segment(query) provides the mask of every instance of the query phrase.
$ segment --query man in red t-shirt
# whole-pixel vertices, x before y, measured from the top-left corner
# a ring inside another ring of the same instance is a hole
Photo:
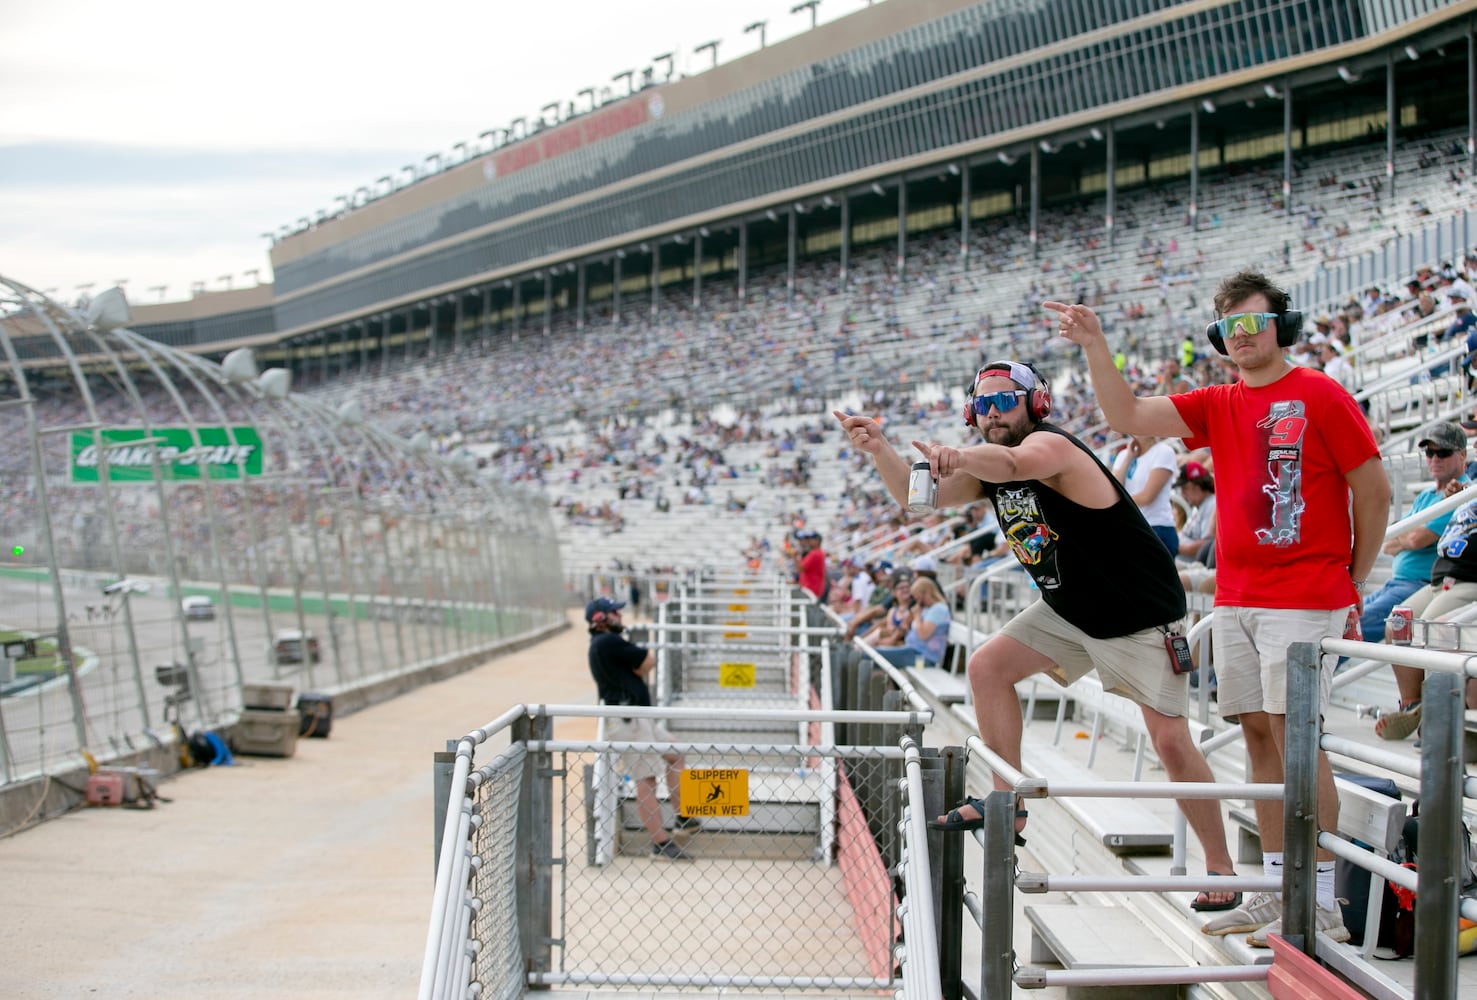
[[[1392,492],[1366,419],[1348,391],[1323,373],[1290,364],[1283,350],[1297,338],[1287,294],[1258,272],[1240,272],[1222,281],[1213,300],[1220,319],[1207,331],[1213,345],[1236,365],[1240,381],[1164,396],[1138,398],[1115,366],[1096,315],[1086,306],[1047,302],[1044,307],[1060,315],[1060,334],[1083,348],[1094,390],[1109,425],[1123,433],[1182,437],[1191,448],[1210,446],[1217,487],[1215,626],[1212,635],[1222,717],[1241,723],[1254,782],[1284,781],[1287,646],[1343,634],[1351,606],[1361,607],[1360,591],[1381,549]],[[1280,932],[1281,896],[1259,893],[1242,906],[1209,922],[1201,929],[1212,935],[1249,932],[1248,943],[1265,948],[1267,935]],[[1268,877],[1282,875],[1283,809],[1280,800],[1256,800],[1255,807]],[[1333,894],[1333,855],[1319,849],[1317,930],[1339,941],[1349,939]],[[1318,752],[1318,820],[1322,830],[1337,830],[1338,800],[1328,761]],[[1327,699],[1334,658],[1324,657],[1320,680],[1322,698]]]
[[[804,589],[819,599],[824,600],[825,596],[827,580],[825,552],[821,549],[821,536],[818,532],[808,529],[802,529],[796,532],[796,539],[800,543],[802,553],[798,566],[797,583]]]

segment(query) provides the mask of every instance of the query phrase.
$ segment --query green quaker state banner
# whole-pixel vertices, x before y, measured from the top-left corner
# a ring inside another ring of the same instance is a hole
[[[162,478],[166,480],[199,480],[205,468],[210,479],[236,479],[263,474],[263,462],[261,440],[256,428],[247,426],[228,428],[217,426],[201,426],[197,429],[199,446],[190,428],[180,427],[153,428],[150,432],[140,428],[105,428],[98,431],[98,440],[89,432],[73,432],[71,436],[71,481],[75,483],[99,481],[99,440],[106,448],[110,482],[152,482],[155,450]]]

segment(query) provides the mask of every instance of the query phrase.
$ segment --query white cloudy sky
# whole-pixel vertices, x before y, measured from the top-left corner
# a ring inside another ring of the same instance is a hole
[[[597,0],[264,0],[235,4],[180,0],[0,0],[6,55],[0,62],[0,274],[69,300],[88,282],[101,288],[121,279],[134,302],[183,299],[198,280],[213,290],[248,283],[251,268],[269,280],[266,233],[334,206],[334,198],[437,151],[449,159],[453,145],[556,100],[570,101],[582,87],[606,85],[614,73],[648,65],[659,52],[677,52],[679,69],[699,70],[711,62],[692,48],[717,38],[724,63],[757,47],[757,34],[743,34],[745,24],[767,19],[770,43],[809,27],[809,13],[790,14],[796,0],[646,0],[630,4]],[[821,23],[861,10],[867,0],[822,0]]]

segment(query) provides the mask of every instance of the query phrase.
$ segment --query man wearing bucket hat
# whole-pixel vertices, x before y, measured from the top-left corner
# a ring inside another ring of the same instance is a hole
[[[655,665],[654,653],[625,639],[620,610],[625,604],[603,596],[587,603],[585,615],[591,638],[588,650],[588,664],[602,704],[647,707],[652,705],[647,679]],[[698,819],[681,815],[680,774],[685,765],[682,755],[674,750],[666,753],[636,752],[620,754],[619,767],[633,780],[640,818],[652,841],[651,856],[669,860],[692,860],[672,833],[690,833],[700,826]],[[604,737],[612,742],[675,743],[675,737],[656,719],[635,717],[606,719]],[[664,770],[675,821],[672,832],[663,828],[661,804],[656,796],[656,778]]]

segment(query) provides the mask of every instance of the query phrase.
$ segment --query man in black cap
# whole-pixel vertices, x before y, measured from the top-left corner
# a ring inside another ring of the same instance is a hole
[[[655,666],[654,653],[625,639],[620,610],[625,604],[602,596],[587,603],[585,615],[591,637],[587,660],[603,705],[648,706],[652,704],[647,680]],[[629,753],[620,755],[620,768],[633,780],[640,818],[652,841],[651,856],[671,860],[688,860],[692,858],[663,826],[661,805],[656,794],[656,780],[665,765],[666,782],[675,817],[673,831],[691,833],[701,825],[697,818],[681,816],[680,775],[685,766],[682,754],[672,751],[665,754]],[[675,737],[657,720],[646,718],[611,718],[606,719],[605,738],[614,742],[675,743]]]

